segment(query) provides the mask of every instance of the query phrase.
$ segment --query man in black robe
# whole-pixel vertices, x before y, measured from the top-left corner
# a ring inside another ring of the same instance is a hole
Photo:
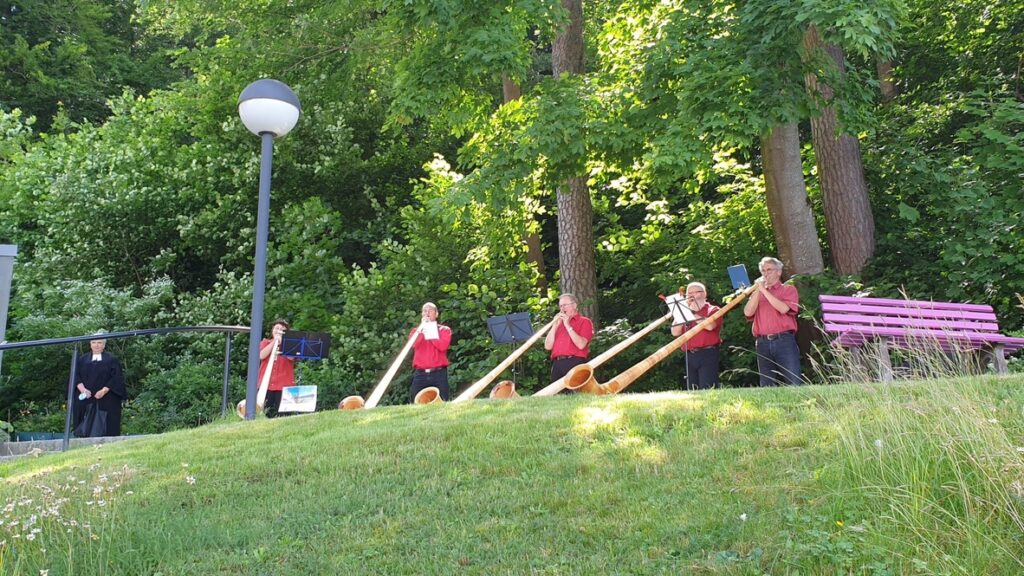
[[[77,378],[76,415],[75,422],[77,430],[90,405],[94,405],[98,413],[105,413],[106,424],[104,434],[94,428],[79,436],[119,436],[121,432],[122,403],[126,394],[121,363],[117,358],[109,353],[104,352],[106,340],[98,339],[90,341],[91,352],[78,357],[76,370]]]

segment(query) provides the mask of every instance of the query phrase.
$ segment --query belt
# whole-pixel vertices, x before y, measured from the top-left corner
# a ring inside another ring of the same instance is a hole
[[[442,367],[426,368],[415,368],[413,372],[423,373],[427,373],[427,374],[441,370],[447,368],[447,366],[440,366]]]
[[[790,335],[795,334],[795,331],[785,331],[779,333],[763,335],[757,337],[757,339],[762,340],[772,341],[777,339],[785,335]]]
[[[555,361],[567,359],[585,359],[581,357],[573,355],[566,355],[562,356],[558,356],[554,357]]]
[[[687,352],[695,352],[711,348],[718,348],[720,344],[714,344],[710,345],[692,348],[687,349]]]

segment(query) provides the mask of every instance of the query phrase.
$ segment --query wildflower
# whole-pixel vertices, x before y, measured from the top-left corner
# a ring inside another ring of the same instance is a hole
[[[196,482],[195,476],[189,475],[187,477],[186,475],[186,480],[189,485],[194,485]]]
[[[746,513],[742,513],[739,518],[740,518],[740,520],[744,522],[748,519],[748,515]]]
[[[882,449],[883,445],[883,443],[881,439],[876,439],[874,443],[875,447],[880,450]]]
[[[26,535],[26,539],[30,541],[31,541],[35,540],[36,536],[36,534],[34,533],[30,533]]]
[[[49,570],[47,569],[40,569],[40,576],[48,576]]]
[[[183,462],[181,464],[181,467],[186,468],[188,468],[190,464]]]
[[[837,526],[841,528],[844,527],[844,522],[841,520],[837,520],[836,523]]]

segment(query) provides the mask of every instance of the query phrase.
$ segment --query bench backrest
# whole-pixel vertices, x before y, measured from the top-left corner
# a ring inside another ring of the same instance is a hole
[[[898,346],[913,346],[925,341],[936,343],[942,347],[977,348],[994,344],[1005,344],[1008,350],[1022,347],[1018,339],[1001,336],[994,309],[990,305],[842,296],[820,295],[826,332],[836,333],[838,342],[845,346],[858,346],[871,339],[885,337]]]

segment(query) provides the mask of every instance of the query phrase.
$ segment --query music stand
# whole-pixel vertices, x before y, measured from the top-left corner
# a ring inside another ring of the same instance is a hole
[[[693,311],[687,306],[686,301],[687,299],[685,295],[676,293],[665,298],[665,302],[673,316],[673,326],[689,323],[698,319]]]
[[[531,316],[529,312],[522,312],[499,316],[491,317],[487,319],[488,328],[493,340],[497,344],[513,343],[519,341],[526,341],[534,332],[531,322]]]
[[[751,286],[751,284],[745,266],[742,264],[727,267],[727,271],[734,290],[740,290]]]
[[[329,334],[325,333],[298,331],[286,331],[282,337],[281,350],[281,355],[298,360],[322,360],[327,358],[330,349],[331,339]],[[306,386],[302,384],[302,363],[296,366],[295,374],[296,378],[295,385],[284,389],[282,399],[286,393],[292,402],[283,402],[285,409],[280,411],[283,415],[301,412],[311,412],[315,410],[317,386]]]
[[[326,358],[329,352],[331,341],[330,335],[326,333],[295,331],[286,331],[282,338],[281,355],[300,360],[321,360]]]
[[[497,344],[509,344],[512,348],[516,342],[528,340],[534,333],[529,312],[523,312],[487,318],[488,329],[493,340]],[[517,376],[517,367],[522,365],[523,360],[519,358],[511,365],[512,380],[515,381]]]

